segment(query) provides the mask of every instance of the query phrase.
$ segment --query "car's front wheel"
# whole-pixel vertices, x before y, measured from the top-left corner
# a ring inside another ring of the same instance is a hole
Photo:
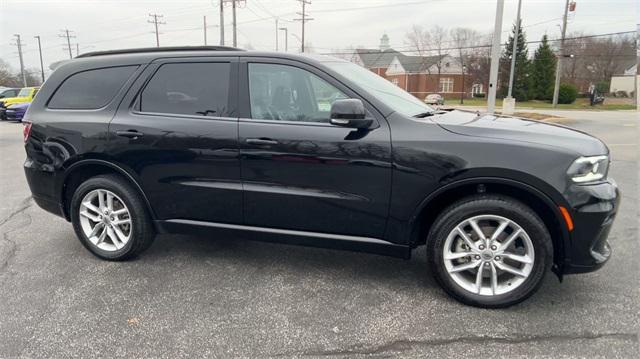
[[[539,287],[545,274],[551,265],[552,246],[549,232],[542,221],[535,212],[521,202],[508,197],[487,195],[466,198],[452,205],[442,212],[432,227],[428,242],[428,257],[431,268],[441,286],[452,296],[463,303],[480,307],[493,308],[505,307],[521,302],[533,294]]]
[[[155,231],[145,205],[139,194],[127,181],[116,175],[101,175],[89,179],[78,186],[72,198],[70,212],[74,229],[82,244],[95,255],[103,259],[112,260],[125,260],[138,254],[150,246],[155,236]]]

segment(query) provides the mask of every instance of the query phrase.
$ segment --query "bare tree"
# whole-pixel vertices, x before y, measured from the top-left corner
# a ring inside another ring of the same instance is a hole
[[[451,41],[453,45],[457,50],[458,60],[461,66],[466,64],[466,59],[471,52],[472,51],[471,47],[477,45],[480,38],[480,34],[475,30],[467,28],[458,27],[450,30],[450,35]]]
[[[411,29],[406,35],[406,41],[413,51],[422,57],[437,56],[435,64],[437,72],[437,86],[439,86],[441,72],[442,70],[443,64],[442,60],[445,54],[445,46],[448,40],[448,32],[441,26],[435,25],[428,30],[419,25],[413,25]],[[431,75],[431,69],[429,66],[426,71]]]
[[[481,36],[477,31],[467,28],[458,27],[451,29],[450,34],[451,41],[457,50],[457,60],[460,66],[463,77],[464,75],[465,66],[469,67],[469,58],[473,50],[471,47],[477,45]],[[464,88],[461,92],[465,92]]]
[[[584,33],[574,32],[569,35],[564,48],[564,55],[569,57],[565,58],[565,65],[561,74],[564,81],[570,82],[577,86],[581,92],[586,91],[590,85],[600,82],[609,82],[613,75],[624,72],[629,65],[636,61],[636,46],[634,36],[617,36],[604,38],[586,37]]]
[[[22,81],[13,70],[4,60],[0,59],[0,86],[13,87],[22,87]]]

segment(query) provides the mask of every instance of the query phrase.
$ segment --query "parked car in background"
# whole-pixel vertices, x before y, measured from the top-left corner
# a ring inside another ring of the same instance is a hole
[[[454,298],[471,305],[495,308],[516,304],[536,292],[550,268],[559,276],[598,270],[612,255],[607,239],[617,211],[620,197],[615,182],[608,178],[609,150],[603,142],[587,134],[560,126],[517,118],[457,110],[438,111],[373,72],[351,62],[329,57],[246,51],[225,47],[137,49],[84,54],[61,65],[51,74],[23,120],[26,155],[24,169],[35,204],[71,222],[79,241],[96,256],[108,260],[123,260],[137,256],[150,246],[156,233],[177,233],[234,239],[243,238],[364,251],[409,259],[415,247],[426,244],[426,261],[439,284]]]
[[[6,120],[6,111],[8,106],[16,104],[31,102],[35,96],[39,89],[39,87],[26,87],[21,89],[15,97],[11,97],[0,99],[0,120]]]
[[[17,96],[20,90],[19,88],[2,88],[4,89],[0,90],[0,99],[6,98],[15,97]]]
[[[6,115],[6,119],[10,121],[17,121],[21,122],[27,110],[31,103],[32,102],[28,102],[26,103],[22,103],[11,105],[7,107],[5,115]]]
[[[439,94],[431,94],[427,96],[426,97],[424,101],[426,104],[437,105],[444,105],[444,97]]]

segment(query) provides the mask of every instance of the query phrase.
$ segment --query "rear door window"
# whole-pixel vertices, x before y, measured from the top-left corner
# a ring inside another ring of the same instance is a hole
[[[137,107],[140,112],[199,116],[223,117],[228,115],[229,88],[231,64],[227,62],[204,62],[202,63],[171,63],[162,65],[154,75],[141,93]]]
[[[114,67],[97,69],[80,72],[68,77],[56,91],[49,102],[48,107],[54,109],[97,109],[106,106],[115,96],[120,89],[136,70],[137,66],[122,66],[120,67]]]

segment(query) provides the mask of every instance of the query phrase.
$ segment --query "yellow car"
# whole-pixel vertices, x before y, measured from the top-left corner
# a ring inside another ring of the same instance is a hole
[[[5,98],[0,99],[0,120],[6,120],[6,109],[11,105],[31,102],[38,91],[40,87],[23,87],[15,97]]]

